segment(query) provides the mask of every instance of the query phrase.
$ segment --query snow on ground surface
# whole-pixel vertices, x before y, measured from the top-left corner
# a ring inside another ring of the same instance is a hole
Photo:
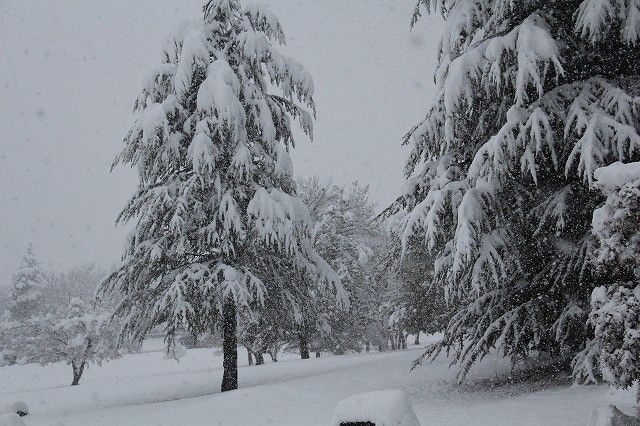
[[[47,366],[25,365],[0,368],[0,404],[18,400],[26,402],[32,414],[24,418],[28,425],[105,425],[112,424],[161,425],[329,425],[338,402],[348,396],[364,392],[392,389],[403,390],[408,394],[417,417],[423,425],[513,425],[585,425],[594,407],[613,403],[627,413],[633,412],[633,392],[611,392],[604,386],[581,387],[553,386],[534,391],[531,385],[506,385],[494,388],[483,384],[508,373],[509,365],[496,357],[482,362],[470,375],[468,385],[455,386],[455,369],[448,369],[449,361],[443,356],[432,362],[409,372],[411,363],[421,352],[421,347],[411,347],[404,351],[324,357],[300,361],[297,354],[283,354],[280,362],[257,366],[247,366],[246,352],[240,348],[240,389],[222,394],[218,392],[222,371],[222,355],[213,349],[193,349],[179,362],[165,359],[157,340],[139,354],[129,355],[101,366],[89,366],[78,386],[70,387],[71,368],[63,363]]]

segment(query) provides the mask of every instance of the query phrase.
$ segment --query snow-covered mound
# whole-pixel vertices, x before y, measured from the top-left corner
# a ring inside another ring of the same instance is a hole
[[[607,166],[596,169],[594,173],[594,177],[596,180],[596,185],[602,189],[606,193],[621,187],[628,182],[640,178],[640,162],[622,163],[618,161]]]
[[[405,392],[397,390],[389,390],[385,391],[376,391],[354,395],[344,399],[338,403],[331,425],[338,426],[342,423],[349,422],[369,422],[373,423],[377,426],[419,426],[420,424],[411,406],[408,398]]]
[[[16,414],[20,416],[24,416],[29,414],[29,409],[26,403],[19,401],[15,401],[10,403],[0,403],[0,415],[11,414]]]
[[[7,414],[0,414],[0,426],[23,426],[26,424],[25,423],[20,416],[14,413],[11,413]]]

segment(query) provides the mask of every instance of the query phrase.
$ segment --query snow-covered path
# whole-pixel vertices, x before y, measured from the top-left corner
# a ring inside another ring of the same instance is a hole
[[[415,348],[404,351],[299,360],[293,354],[283,361],[262,366],[243,366],[240,370],[240,390],[221,394],[216,392],[220,379],[219,356],[212,356],[211,350],[192,350],[181,364],[162,359],[161,353],[153,352],[129,356],[93,370],[79,387],[61,386],[53,387],[48,383],[30,383],[32,389],[26,389],[26,384],[19,385],[16,374],[26,369],[42,369],[37,366],[19,366],[0,369],[0,384],[13,379],[8,393],[0,387],[0,400],[19,399],[29,403],[33,414],[26,418],[29,425],[43,425],[61,422],[66,425],[106,424],[167,425],[258,425],[262,424],[295,425],[328,425],[337,401],[351,394],[382,389],[402,389],[409,393],[417,415],[423,424],[486,424],[497,425],[584,424],[593,406],[606,404],[611,397],[605,387],[588,387],[556,388],[534,392],[525,392],[517,387],[494,389],[464,387],[460,388],[451,384],[455,371],[448,368],[448,360],[443,357],[410,373],[409,364],[421,351]],[[482,365],[482,377],[492,377],[505,371],[506,365],[496,360],[490,360]]]

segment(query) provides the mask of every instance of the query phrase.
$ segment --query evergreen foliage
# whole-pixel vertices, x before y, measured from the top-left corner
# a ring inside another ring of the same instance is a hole
[[[305,133],[311,137],[314,106],[312,78],[298,62],[280,53],[276,47],[285,43],[285,35],[276,17],[265,7],[254,5],[244,6],[237,0],[211,0],[203,7],[203,21],[183,26],[165,47],[161,64],[150,76],[135,104],[135,121],[124,141],[124,149],[114,161],[138,168],[139,187],[118,218],[118,222],[136,221],[126,244],[122,262],[106,280],[102,292],[122,295],[117,311],[124,321],[124,336],[139,340],[156,324],[164,323],[169,354],[174,350],[176,332],[194,327],[222,327],[225,338],[225,372],[223,391],[237,387],[237,372],[234,364],[237,312],[264,302],[268,290],[255,260],[281,257],[310,279],[288,282],[293,294],[298,286],[310,284],[319,290],[342,294],[339,278],[314,249],[310,236],[312,223],[308,209],[297,196],[289,150],[294,144],[292,125],[296,118]]]
[[[591,215],[604,199],[594,189],[593,171],[612,162],[636,160],[640,151],[638,80],[640,14],[638,0],[578,0],[562,1],[522,0],[420,0],[412,23],[425,11],[442,15],[446,22],[436,74],[437,96],[425,119],[409,132],[404,141],[412,149],[406,166],[407,190],[400,202],[411,211],[403,237],[406,252],[416,241],[433,255],[434,284],[440,286],[449,305],[454,309],[442,342],[430,355],[446,349],[460,366],[459,379],[463,379],[468,370],[494,348],[514,361],[543,352],[569,359],[585,347],[589,331],[585,323],[589,315],[591,291],[596,285],[589,257],[595,243],[591,233]]]
[[[16,320],[23,320],[40,313],[42,309],[41,290],[44,283],[44,276],[39,262],[36,257],[33,245],[29,244],[26,251],[16,272],[13,274],[11,282],[11,296],[8,311],[11,317]]]

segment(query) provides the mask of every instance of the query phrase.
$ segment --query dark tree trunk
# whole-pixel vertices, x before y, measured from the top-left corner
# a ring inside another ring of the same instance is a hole
[[[193,348],[198,348],[198,332],[194,330],[192,330],[191,335]]]
[[[223,322],[222,326],[223,330],[223,377],[221,387],[221,392],[237,389],[238,385],[237,345],[236,327],[237,329],[236,308],[234,300],[227,300],[223,307]]]
[[[248,364],[249,365],[253,365],[253,358],[251,350],[248,348],[247,347]]]
[[[365,345],[365,349],[366,353],[369,353],[370,351],[370,342],[366,342]]]
[[[420,343],[420,332],[417,332],[416,336],[415,334],[415,345],[419,345]]]
[[[299,336],[299,342],[301,359],[309,359],[310,357],[309,349],[308,344],[306,337],[302,332]]]
[[[271,357],[273,362],[278,362],[278,356],[277,358],[278,350],[276,347],[269,352],[269,354]]]
[[[256,365],[263,365],[264,363],[264,354],[259,352],[257,353],[255,353],[256,363]]]
[[[82,376],[85,365],[84,361],[79,365],[75,364],[77,363],[72,362],[73,378],[71,385],[74,386],[78,385],[81,377]]]
[[[320,351],[316,351],[315,353],[315,357],[318,358],[320,358]]]

